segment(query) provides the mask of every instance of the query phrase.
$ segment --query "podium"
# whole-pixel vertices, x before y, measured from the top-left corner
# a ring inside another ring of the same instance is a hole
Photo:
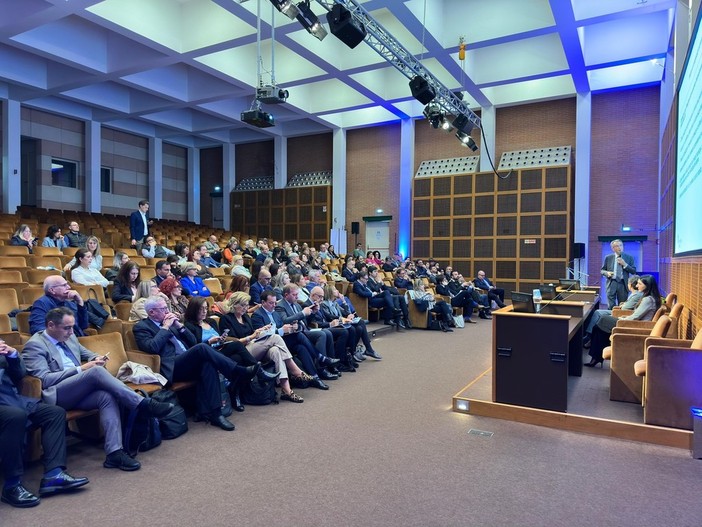
[[[582,376],[582,355],[583,323],[595,307],[592,303],[584,302],[554,301],[545,305],[539,313],[515,313],[510,305],[493,312],[493,401],[503,403],[563,412],[567,410],[568,376]]]

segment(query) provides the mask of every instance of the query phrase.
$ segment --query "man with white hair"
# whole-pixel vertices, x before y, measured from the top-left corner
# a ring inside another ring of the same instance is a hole
[[[89,324],[87,309],[83,300],[79,293],[71,288],[66,279],[58,275],[53,275],[48,277],[44,280],[43,287],[45,294],[33,303],[29,318],[30,332],[33,334],[46,328],[46,315],[52,309],[59,307],[67,307],[74,313],[75,323],[73,331],[78,336],[84,336]]]

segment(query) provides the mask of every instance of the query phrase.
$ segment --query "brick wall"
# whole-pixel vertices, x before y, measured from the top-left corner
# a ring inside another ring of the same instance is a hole
[[[323,171],[331,171],[333,160],[333,137],[331,133],[320,134],[290,138],[288,141],[288,165],[287,169],[289,178],[296,174],[301,173]]]
[[[589,250],[588,273],[597,277],[602,264],[601,246],[596,237],[602,235],[617,235],[621,233],[621,224],[632,226],[632,234],[646,234],[649,240],[643,243],[643,258],[641,267],[643,271],[657,269],[658,247],[657,223],[658,213],[658,173],[659,87],[650,87],[592,95],[592,139],[591,156]]]
[[[360,233],[357,241],[365,246],[365,228],[362,216],[374,216],[377,208],[383,209],[383,215],[391,215],[393,218],[389,226],[389,237],[391,253],[397,244],[399,206],[400,128],[398,124],[352,130],[347,131],[347,220],[346,229],[348,234],[347,247],[350,252],[355,244],[355,236],[351,234],[351,221],[360,221]]]
[[[237,184],[248,178],[270,176],[275,173],[274,160],[274,142],[273,144],[273,140],[235,145],[235,171]]]

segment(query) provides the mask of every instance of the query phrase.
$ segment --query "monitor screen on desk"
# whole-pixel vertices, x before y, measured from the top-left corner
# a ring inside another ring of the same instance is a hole
[[[539,285],[539,289],[541,293],[542,299],[547,301],[556,299],[557,294],[555,285],[549,284]]]
[[[533,300],[533,295],[529,293],[525,293],[513,291],[511,295],[512,304],[514,312],[529,313],[534,313],[536,312]]]
[[[579,280],[561,278],[563,279],[559,279],[559,283],[561,288],[566,289],[570,291],[576,291],[581,289]]]

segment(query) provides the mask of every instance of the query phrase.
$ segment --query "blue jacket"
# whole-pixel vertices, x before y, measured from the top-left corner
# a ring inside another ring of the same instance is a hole
[[[31,335],[46,328],[45,318],[47,313],[52,309],[59,307],[67,307],[73,311],[75,315],[74,333],[78,336],[84,336],[85,334],[83,330],[87,329],[89,324],[87,308],[84,306],[79,306],[75,303],[71,301],[58,301],[52,297],[45,295],[35,301],[32,306],[29,321]]]
[[[209,289],[205,285],[203,281],[200,277],[196,276],[192,282],[189,277],[184,277],[179,280],[185,292],[189,296],[199,296],[204,297],[211,296]]]

